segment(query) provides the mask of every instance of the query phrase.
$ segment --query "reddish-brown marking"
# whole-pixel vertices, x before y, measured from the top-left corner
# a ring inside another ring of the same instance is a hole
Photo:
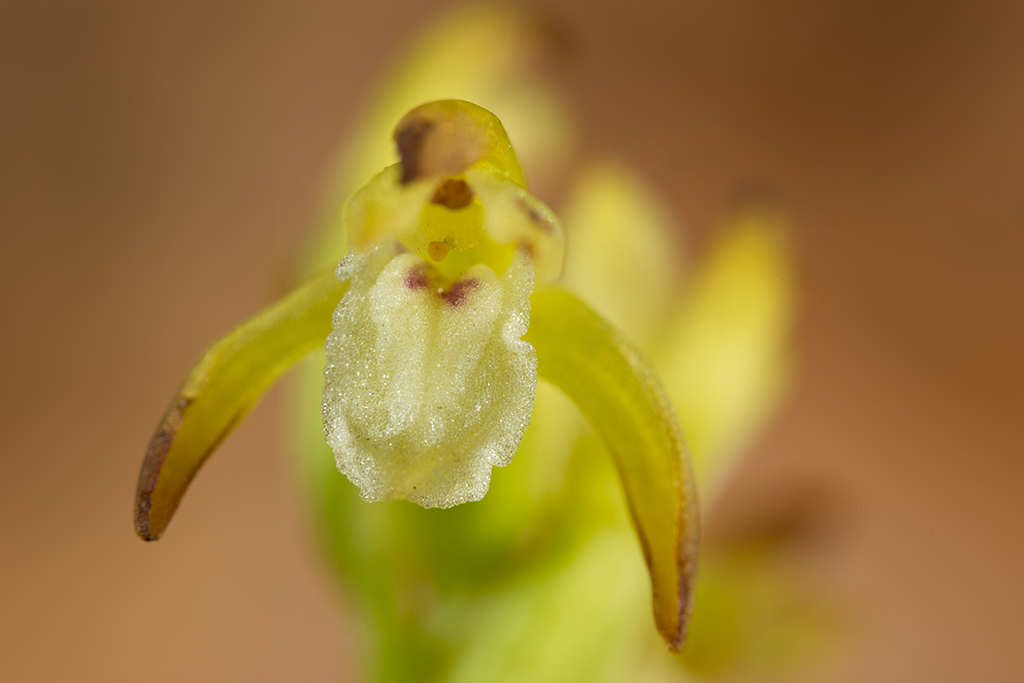
[[[400,182],[405,184],[419,178],[422,174],[422,155],[424,143],[434,125],[433,121],[423,118],[412,118],[395,130],[394,137],[399,155],[402,171]]]
[[[553,234],[554,229],[549,220],[523,197],[519,197],[518,203],[532,223],[542,231],[547,234]]]
[[[471,204],[474,198],[474,193],[472,189],[465,180],[457,178],[447,178],[437,189],[431,200],[432,203],[444,206],[449,209],[454,210],[465,208]]]
[[[477,289],[479,285],[478,281],[474,279],[468,279],[455,282],[450,289],[442,294],[442,298],[451,306],[458,306],[462,304],[466,296],[467,292]]]
[[[143,540],[149,541],[158,539],[164,528],[154,528],[151,523],[152,496],[157,486],[161,472],[187,410],[194,400],[191,396],[179,395],[167,412],[150,442],[141,470],[137,486],[134,515],[136,532]]]
[[[413,290],[424,288],[428,286],[429,282],[425,268],[421,265],[416,265],[408,270],[405,275],[404,284],[408,289]]]

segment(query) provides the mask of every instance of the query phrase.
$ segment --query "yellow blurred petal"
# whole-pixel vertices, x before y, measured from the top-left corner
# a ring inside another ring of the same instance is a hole
[[[710,677],[756,679],[797,673],[821,664],[836,652],[843,630],[837,606],[825,598],[813,583],[803,578],[786,557],[769,548],[751,547],[728,552],[705,553],[692,622],[694,633],[680,661],[689,671]]]
[[[135,523],[137,534],[145,540],[156,540],[163,532],[192,479],[208,456],[243,418],[279,375],[308,352],[323,344],[331,329],[331,315],[348,286],[337,281],[333,273],[327,270],[230,332],[212,345],[190,372],[150,442],[140,474],[135,503]]]
[[[727,227],[692,283],[666,347],[662,375],[686,432],[701,490],[705,492],[705,503],[726,473],[731,456],[757,430],[776,403],[786,373],[785,353],[794,302],[794,275],[781,218],[768,210],[751,210],[738,214]]]
[[[615,463],[651,576],[656,626],[671,649],[679,650],[684,642],[691,603],[699,533],[696,499],[689,463],[676,417],[661,387],[646,361],[626,340],[571,293],[556,289],[539,289],[533,294],[530,329],[524,339],[535,347],[540,377],[554,384],[574,400],[607,447]]]
[[[419,40],[401,57],[382,89],[361,117],[340,160],[330,192],[332,199],[318,227],[320,232],[307,256],[307,273],[337,262],[345,253],[344,232],[340,227],[344,200],[369,177],[398,160],[391,139],[391,131],[407,111],[425,102],[443,99],[469,100],[495,113],[504,124],[529,175],[534,181],[560,177],[572,148],[573,132],[566,109],[557,94],[537,78],[538,63],[550,47],[551,37],[542,24],[513,7],[461,7],[426,28]]]
[[[560,185],[566,176],[576,145],[576,130],[566,108],[556,90],[528,74],[523,74],[520,78],[507,84],[504,88],[490,96],[484,95],[477,100],[498,115],[515,146],[531,188],[545,192]]]
[[[600,313],[642,348],[646,348],[665,324],[665,313],[672,301],[682,268],[681,247],[667,209],[641,179],[624,166],[610,161],[589,166],[579,177],[562,213],[570,247],[566,257],[565,282]]]

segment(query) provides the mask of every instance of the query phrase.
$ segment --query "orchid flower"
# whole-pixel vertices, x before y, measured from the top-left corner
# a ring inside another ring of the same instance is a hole
[[[557,92],[535,71],[549,33],[512,8],[468,7],[452,12],[418,39],[370,103],[339,163],[332,193],[301,271],[307,282],[215,343],[192,370],[149,445],[136,496],[136,531],[147,540],[159,538],[200,466],[278,376],[297,364],[289,405],[302,483],[322,548],[356,619],[364,675],[379,682],[696,681],[806,659],[822,623],[817,606],[765,545],[737,550],[702,548],[700,580],[694,583],[698,531],[695,486],[707,511],[747,443],[773,411],[784,388],[794,283],[781,214],[750,205],[729,218],[703,262],[689,267],[669,212],[637,175],[614,161],[590,165],[569,188],[560,219],[528,190],[526,174],[542,189],[567,177],[574,128]],[[693,450],[693,472],[682,442],[680,422]]]
[[[164,419],[145,456],[136,499],[136,530],[146,540],[159,538],[197,469],[280,373],[327,337],[322,410],[325,434],[339,468],[369,502],[402,498],[423,506],[444,508],[481,499],[488,490],[492,467],[510,463],[532,414],[538,374],[560,387],[590,419],[615,459],[652,578],[656,624],[671,649],[681,649],[690,608],[697,549],[697,512],[689,464],[676,417],[650,366],[624,338],[568,291],[546,286],[562,270],[563,228],[550,209],[529,194],[519,162],[498,119],[488,111],[465,101],[447,100],[420,105],[399,121],[394,134],[400,161],[379,173],[348,200],[343,215],[351,250],[333,274],[320,275],[215,343],[192,371]]]

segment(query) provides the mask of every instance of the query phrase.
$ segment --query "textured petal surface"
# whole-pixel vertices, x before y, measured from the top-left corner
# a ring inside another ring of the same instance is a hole
[[[177,507],[190,482],[208,456],[241,420],[280,374],[308,352],[322,344],[330,329],[330,312],[336,305],[347,287],[327,271],[238,327],[215,343],[190,372],[153,437],[141,469],[135,501],[135,523],[137,532],[145,541],[159,538]]]
[[[500,277],[485,265],[474,266],[448,286],[432,266],[414,253],[399,253],[399,247],[384,245],[366,253],[351,253],[339,267],[338,279],[350,279],[351,287],[334,314],[334,332],[328,337],[323,403],[324,429],[340,470],[359,487],[363,498],[369,501],[404,498],[427,507],[447,507],[482,498],[489,487],[491,468],[509,463],[529,421],[537,384],[535,355],[530,345],[520,339],[527,329],[533,277],[529,259],[519,254]]]
[[[556,385],[573,399],[606,445],[615,463],[650,572],[656,625],[671,649],[679,651],[684,641],[691,604],[698,543],[698,510],[689,461],[675,414],[649,365],[625,339],[572,294],[558,289],[540,289],[532,296],[531,328],[526,338],[536,349],[540,376]]]

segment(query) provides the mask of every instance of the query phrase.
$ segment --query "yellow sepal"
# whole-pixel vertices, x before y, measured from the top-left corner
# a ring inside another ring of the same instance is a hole
[[[137,534],[145,540],[157,540],[163,532],[191,481],[205,460],[251,409],[258,399],[281,374],[308,352],[323,345],[331,329],[331,314],[349,285],[338,281],[332,271],[325,271],[233,330],[212,345],[190,372],[151,440],[140,473],[135,502],[135,525]]]
[[[663,389],[646,361],[622,336],[571,293],[553,288],[540,288],[531,297],[531,325],[524,339],[532,344],[537,354],[539,376],[561,388],[577,405],[608,449],[615,463],[651,577],[656,627],[674,652],[683,646],[692,599],[697,556],[699,529],[696,495],[688,457],[677,419]]]

